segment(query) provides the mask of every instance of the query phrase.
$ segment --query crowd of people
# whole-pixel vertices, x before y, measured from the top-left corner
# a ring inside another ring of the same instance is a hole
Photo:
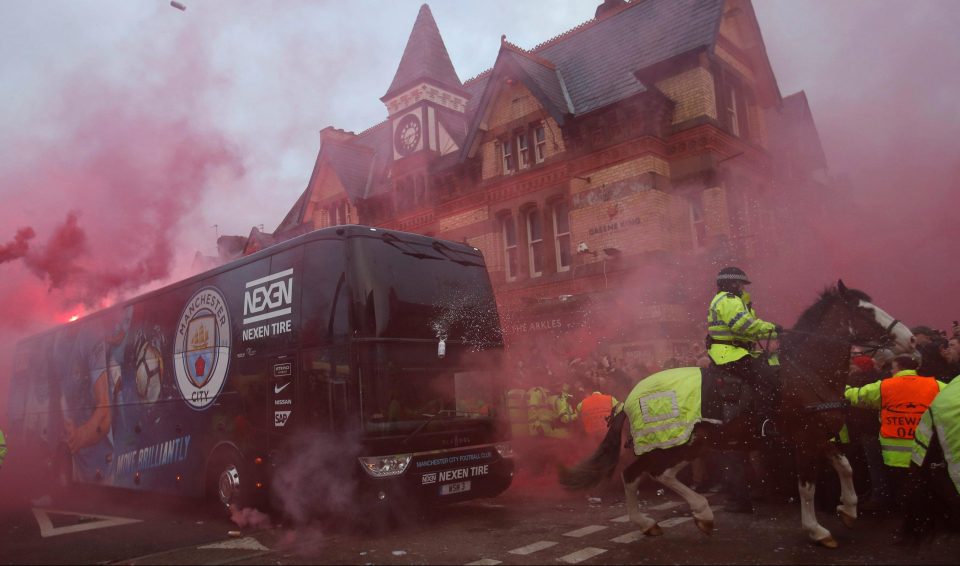
[[[622,408],[622,402],[638,382],[657,371],[686,366],[720,366],[740,373],[756,392],[749,406],[759,424],[758,437],[774,431],[767,441],[772,450],[746,453],[733,451],[710,454],[693,465],[684,479],[699,491],[724,491],[728,511],[753,513],[753,501],[759,498],[796,496],[796,486],[789,453],[791,447],[777,440],[772,397],[776,388],[762,390],[775,372],[765,358],[747,350],[763,336],[775,339],[781,327],[758,318],[742,285],[750,283],[741,269],[727,267],[718,275],[718,293],[710,307],[708,348],[692,346],[686,355],[677,355],[651,368],[639,362],[627,364],[604,353],[569,360],[564,377],[550,371],[550,383],[508,393],[514,438],[529,448],[527,463],[537,471],[550,471],[556,462],[567,463],[592,452],[606,432],[609,419]],[[935,435],[928,408],[960,373],[960,325],[955,320],[949,332],[922,326],[911,327],[920,356],[852,347],[846,398],[845,427],[835,439],[852,464],[861,510],[869,512],[902,511],[910,486],[908,480],[911,463],[922,464]],[[941,400],[941,404],[953,403],[940,414],[960,414],[955,402],[946,399],[960,397],[957,391]],[[960,476],[953,480],[960,494]]]

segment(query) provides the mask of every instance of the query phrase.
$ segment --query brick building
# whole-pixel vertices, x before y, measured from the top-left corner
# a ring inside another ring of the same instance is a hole
[[[782,98],[770,66],[753,9],[748,0],[606,0],[596,9],[595,18],[528,50],[504,39],[491,69],[461,83],[427,4],[420,9],[393,80],[383,97],[388,119],[358,134],[329,127],[321,131],[321,147],[308,185],[272,235],[254,229],[247,240],[223,242],[246,253],[312,229],[347,223],[368,224],[466,242],[484,251],[496,291],[509,344],[527,359],[552,364],[601,350],[618,358],[656,363],[701,347],[706,302],[713,293],[713,277],[719,267],[730,262],[748,268],[776,248],[779,231],[768,230],[777,217],[773,202],[787,185],[801,188],[790,196],[804,198],[826,188],[826,164],[803,92]]]

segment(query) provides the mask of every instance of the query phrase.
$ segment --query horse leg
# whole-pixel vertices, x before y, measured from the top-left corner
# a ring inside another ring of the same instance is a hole
[[[707,499],[677,479],[676,474],[689,462],[683,461],[654,477],[657,481],[677,494],[687,502],[690,508],[697,527],[705,534],[712,534],[714,522],[713,512]]]
[[[827,548],[836,548],[838,544],[829,531],[817,522],[814,500],[815,496],[817,471],[817,458],[819,451],[804,447],[798,443],[797,448],[797,459],[798,487],[801,509],[801,517],[802,527],[807,533],[811,540]]]
[[[827,455],[839,477],[841,489],[840,503],[837,507],[837,511],[844,525],[849,528],[853,528],[857,515],[857,504],[858,500],[853,481],[853,474],[852,467],[847,458],[835,447],[828,451]]]
[[[659,536],[663,534],[663,530],[659,526],[655,520],[642,512],[639,505],[638,496],[638,487],[643,477],[642,469],[640,464],[641,460],[639,459],[635,461],[622,472],[622,478],[625,489],[625,504],[632,522],[640,527],[643,533],[648,536]]]

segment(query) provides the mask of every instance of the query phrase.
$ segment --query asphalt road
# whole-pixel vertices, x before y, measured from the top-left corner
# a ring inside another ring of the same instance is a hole
[[[690,520],[686,506],[671,494],[659,494],[653,486],[641,489],[642,505],[659,520],[666,533],[661,537],[645,537],[627,520],[622,495],[616,485],[602,493],[601,501],[589,501],[586,495],[561,493],[547,481],[535,485],[523,481],[497,499],[475,501],[441,508],[386,530],[359,532],[351,526],[330,521],[295,527],[272,520],[242,528],[186,499],[99,489],[78,489],[59,499],[29,497],[24,493],[2,493],[4,504],[0,516],[3,563],[242,564],[545,564],[724,563],[747,564],[957,564],[960,556],[960,535],[944,535],[919,547],[895,545],[896,517],[863,515],[854,530],[846,529],[835,516],[821,510],[820,519],[840,542],[840,549],[828,550],[809,544],[799,526],[799,507],[782,502],[759,502],[754,515],[733,514],[722,510],[722,495],[711,495],[716,512],[716,529],[712,537],[700,533]]]

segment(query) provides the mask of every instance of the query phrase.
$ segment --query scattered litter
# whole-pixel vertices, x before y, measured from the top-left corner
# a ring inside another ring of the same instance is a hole
[[[232,530],[227,532],[228,536],[235,537],[240,537],[241,535],[241,531]]]
[[[366,553],[368,552],[364,551],[359,553],[361,554],[359,555],[364,556],[368,554]]]
[[[588,497],[588,503],[592,505],[598,505],[602,503],[602,499],[599,497]]]
[[[395,556],[402,556],[407,554],[406,551],[400,550],[395,550],[391,553]]]
[[[661,488],[656,491],[656,495],[658,496],[662,496],[665,494],[665,490]]]

